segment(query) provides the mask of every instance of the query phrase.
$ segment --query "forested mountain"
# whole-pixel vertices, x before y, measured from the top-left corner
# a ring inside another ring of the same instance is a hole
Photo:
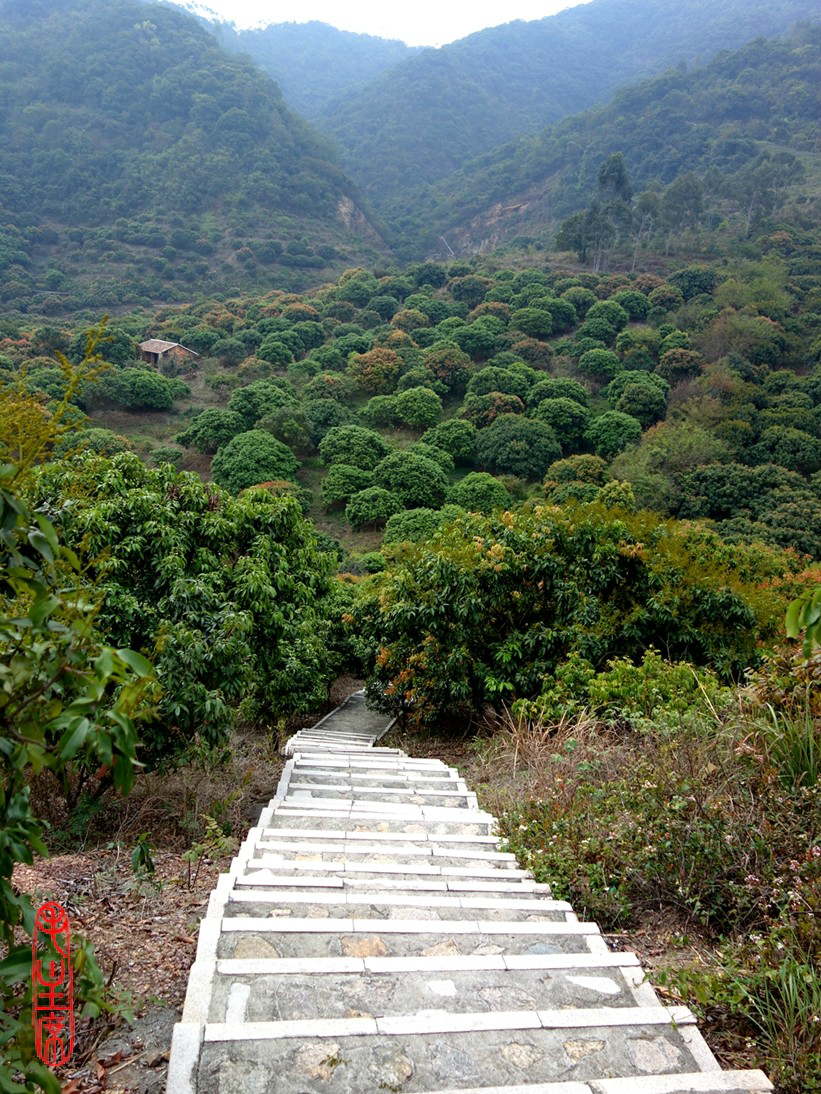
[[[799,215],[810,216],[821,190],[821,140],[818,129],[817,89],[821,81],[821,28],[806,26],[795,38],[753,42],[735,53],[724,52],[703,68],[688,72],[678,67],[657,78],[620,90],[609,104],[561,121],[536,136],[520,138],[476,160],[418,197],[397,199],[388,210],[398,240],[413,241],[409,254],[471,254],[519,238],[519,242],[552,242],[558,223],[585,207],[595,195],[599,170],[610,155],[621,152],[632,189],[649,191],[639,197],[630,228],[646,239],[654,230],[663,234],[665,251],[685,229],[713,230],[723,223],[734,223],[739,235],[746,236],[760,217],[793,202]]]
[[[131,0],[1,0],[0,7],[0,276],[5,304],[50,312],[85,303],[93,307],[191,297],[208,278],[209,289],[268,284],[274,270],[279,284],[297,286],[335,264],[340,268],[381,248],[380,240],[360,210],[356,189],[337,166],[329,143],[288,110],[277,85],[251,62],[221,48],[195,18],[170,7]]]
[[[259,29],[237,30],[231,23],[211,25],[221,43],[230,49],[246,53],[279,84],[290,107],[311,120],[334,99],[351,88],[366,83],[416,53],[418,49],[397,40],[388,40],[369,35],[343,31],[322,22],[312,21],[307,23],[281,23]]]
[[[518,135],[539,130],[542,126],[605,100],[619,86],[663,71],[672,64],[705,60],[724,48],[737,48],[758,35],[780,35],[797,20],[818,18],[816,0],[727,0],[719,5],[710,0],[688,0],[672,5],[663,0],[596,0],[534,23],[519,21],[477,33],[439,50],[424,50],[363,87],[347,92],[328,107],[316,121],[342,148],[344,165],[377,206],[400,193],[412,192],[460,167],[465,162]]]

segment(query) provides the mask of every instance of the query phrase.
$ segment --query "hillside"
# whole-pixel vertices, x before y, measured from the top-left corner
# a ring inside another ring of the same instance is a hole
[[[418,52],[418,48],[406,46],[403,42],[340,30],[325,23],[313,21],[306,23],[282,23],[258,29],[238,30],[231,24],[208,24],[223,45],[230,49],[247,54],[278,83],[289,107],[312,120],[334,99],[354,87],[368,82]]]
[[[784,0],[776,4],[758,0],[731,0],[718,6],[710,0],[689,0],[672,6],[661,0],[596,0],[533,23],[518,21],[478,33],[438,50],[426,50],[400,64],[365,86],[345,93],[325,110],[316,122],[341,145],[344,166],[378,206],[395,195],[413,191],[456,170],[465,162],[520,134],[537,131],[547,124],[602,102],[619,86],[663,71],[672,64],[699,62],[726,48],[737,48],[758,35],[772,36],[783,33],[797,20],[818,18],[815,0]]]
[[[192,297],[207,277],[211,291],[271,284],[299,287],[360,258],[381,253],[381,241],[362,211],[356,189],[336,164],[330,144],[289,111],[276,84],[249,61],[222,50],[195,18],[169,7],[132,0],[4,0],[0,5],[0,225],[0,275],[5,306],[51,313],[84,306],[98,308]]]
[[[700,70],[670,69],[664,76],[620,90],[609,104],[559,122],[536,136],[519,138],[470,163],[432,188],[425,197],[397,199],[385,212],[399,239],[415,241],[410,254],[473,254],[513,241],[551,243],[560,221],[587,205],[595,190],[597,173],[608,156],[621,152],[634,190],[656,193],[655,228],[666,227],[660,206],[671,202],[685,180],[696,176],[695,208],[687,226],[712,231],[724,223],[735,224],[746,235],[759,215],[793,203],[797,216],[812,216],[813,202],[821,192],[821,144],[818,133],[816,88],[821,80],[821,28],[806,27],[798,37],[786,40],[756,41],[734,53],[724,52]],[[632,227],[647,234],[639,216]]]

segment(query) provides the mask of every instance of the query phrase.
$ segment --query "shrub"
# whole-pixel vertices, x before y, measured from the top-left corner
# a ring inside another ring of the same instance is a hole
[[[551,311],[538,307],[526,307],[515,311],[511,314],[510,321],[511,328],[521,331],[529,337],[542,340],[550,337],[554,329],[554,323]]]
[[[264,416],[256,423],[256,427],[267,432],[289,447],[297,451],[301,451],[309,449],[313,443],[308,421],[302,408],[297,405],[288,405],[272,411]]]
[[[541,422],[510,414],[504,414],[496,419],[488,428],[480,432],[477,439],[477,461],[479,465],[497,473],[514,475],[528,479],[541,479],[548,466],[561,456],[561,449],[555,434],[550,427]]]
[[[611,459],[629,446],[637,444],[642,434],[642,425],[637,419],[619,411],[609,411],[597,417],[591,422],[585,435],[586,440],[598,455],[606,459]]]
[[[402,391],[395,396],[395,418],[413,428],[422,429],[433,426],[442,415],[442,402],[440,398],[435,392],[428,388],[419,386]]]
[[[284,379],[263,379],[237,389],[232,394],[228,404],[228,410],[237,414],[243,419],[246,429],[250,430],[262,417],[283,406],[296,405],[298,400],[291,384]]]
[[[457,464],[471,466],[475,460],[477,431],[475,426],[470,422],[460,419],[452,419],[440,423],[425,432],[422,437],[422,442],[442,449],[449,453]]]
[[[328,508],[347,502],[356,494],[373,486],[373,473],[353,466],[339,463],[331,466],[322,482],[321,493],[324,505]]]
[[[581,355],[578,364],[579,369],[586,375],[599,379],[611,380],[622,368],[621,362],[616,353],[605,349],[591,349]]]
[[[388,426],[395,422],[397,415],[397,395],[378,395],[372,397],[361,411],[361,416],[370,426]]]
[[[363,490],[354,495],[349,501],[345,511],[346,518],[355,529],[365,525],[382,525],[393,515],[401,511],[403,507],[401,500],[394,494],[385,489],[375,486]]]
[[[512,502],[511,496],[504,484],[486,472],[474,472],[467,475],[448,490],[447,497],[448,502],[468,511],[486,513],[496,509],[509,507]]]
[[[580,446],[590,421],[590,412],[576,401],[569,398],[553,398],[540,401],[534,413],[534,417],[548,425],[553,430],[564,452],[576,449]]]
[[[583,319],[591,307],[596,304],[598,299],[595,294],[590,289],[579,286],[572,286],[561,293],[561,298],[569,302],[574,308],[579,318]]]
[[[404,450],[411,454],[419,455],[431,460],[439,465],[444,472],[448,474],[454,470],[455,463],[453,457],[446,450],[420,440]]]
[[[331,372],[323,372],[312,378],[305,386],[302,393],[304,399],[319,399],[330,398],[342,403],[350,403],[353,399],[355,392],[354,382],[347,376]]]
[[[395,514],[389,518],[385,527],[383,542],[385,546],[406,542],[418,542],[432,538],[442,525],[462,514],[462,510],[453,505],[448,505],[439,510],[424,508],[406,510]]]
[[[478,396],[490,394],[496,392],[516,396],[522,400],[526,398],[530,385],[527,379],[519,373],[491,365],[487,365],[472,377],[467,386],[467,393]]]
[[[444,500],[448,485],[446,475],[438,463],[417,454],[406,452],[396,452],[385,457],[375,468],[374,477],[376,485],[390,491],[400,499],[404,508],[438,508]]]
[[[388,570],[380,586],[363,602],[357,625],[369,663],[369,694],[392,709],[408,706],[414,720],[430,721],[449,713],[481,711],[485,704],[538,695],[544,678],[574,651],[600,671],[616,656],[640,657],[649,646],[663,646],[672,660],[687,660],[714,668],[719,674],[737,673],[755,661],[757,641],[772,632],[782,616],[778,596],[759,587],[764,574],[789,562],[751,549],[728,548],[719,538],[695,527],[666,522],[647,512],[629,516],[594,505],[460,519],[429,544],[413,550]]]
[[[187,386],[176,380],[161,375],[147,368],[129,367],[111,371],[103,376],[91,390],[91,397],[100,396],[113,402],[128,410],[152,410],[161,411],[171,409],[175,399],[188,391]]]
[[[574,455],[555,462],[547,469],[544,481],[545,488],[549,489],[556,485],[573,482],[588,483],[598,486],[604,483],[606,475],[606,463],[601,457],[590,455]]]
[[[344,463],[366,470],[373,470],[391,451],[390,447],[378,433],[360,426],[350,425],[331,428],[325,435],[319,446],[319,454],[326,467],[336,463]]]
[[[455,392],[463,389],[470,375],[471,365],[470,357],[454,342],[447,341],[435,343],[425,354],[425,365],[442,384],[446,385],[447,389]]]
[[[630,314],[613,299],[599,301],[591,306],[586,313],[586,323],[597,320],[602,320],[616,331],[622,330],[628,323],[630,319]]]
[[[586,388],[578,381],[568,378],[561,377],[541,380],[530,389],[526,400],[528,408],[538,406],[544,399],[572,399],[583,407],[587,407],[589,403],[589,394]]]
[[[323,439],[332,428],[353,425],[356,421],[356,417],[352,410],[333,399],[306,400],[302,405],[302,413],[305,419],[311,440],[314,445],[319,446]]]
[[[611,299],[626,311],[631,321],[640,321],[646,318],[650,309],[650,303],[647,296],[640,292],[633,290],[624,290],[615,294]]]
[[[290,449],[267,432],[257,429],[238,434],[218,450],[212,462],[211,474],[215,482],[236,495],[248,487],[267,481],[293,478],[300,465]]]
[[[348,375],[364,390],[372,394],[386,394],[394,389],[401,370],[401,360],[395,351],[382,347],[360,354],[354,353],[349,360],[347,368]]]
[[[484,429],[493,423],[498,417],[503,415],[510,416],[524,413],[524,404],[518,396],[495,392],[485,395],[466,394],[460,414],[477,429]]]
[[[196,416],[186,430],[176,436],[176,442],[187,447],[192,447],[203,453],[211,454],[238,434],[245,431],[247,427],[244,418],[234,411],[215,408],[208,408]]]

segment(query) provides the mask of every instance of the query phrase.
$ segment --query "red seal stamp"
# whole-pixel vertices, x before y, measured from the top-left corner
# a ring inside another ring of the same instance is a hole
[[[73,981],[71,962],[69,921],[66,911],[57,902],[47,902],[37,910],[32,941],[32,1018],[35,1034],[36,1051],[40,1060],[49,1067],[58,1067],[68,1062],[74,1046]]]

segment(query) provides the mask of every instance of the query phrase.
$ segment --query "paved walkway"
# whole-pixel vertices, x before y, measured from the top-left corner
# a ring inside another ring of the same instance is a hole
[[[773,1089],[761,1072],[722,1072],[685,1007],[664,1007],[645,980],[635,954],[610,952],[595,923],[585,923],[497,847],[494,817],[482,811],[457,771],[436,760],[412,759],[399,750],[373,747],[388,727],[387,719],[366,710],[360,694],[287,743],[288,760],[278,791],[213,892],[202,924],[181,1022],[174,1029],[167,1094],[596,1094],[762,1094]]]

